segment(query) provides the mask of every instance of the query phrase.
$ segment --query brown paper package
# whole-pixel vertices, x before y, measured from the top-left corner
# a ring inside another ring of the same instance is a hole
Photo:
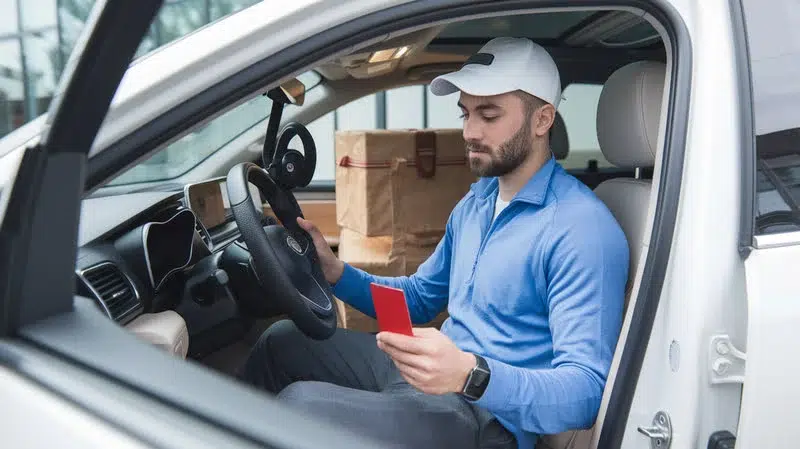
[[[336,176],[337,221],[341,228],[339,243],[339,258],[353,266],[379,276],[396,276],[411,275],[429,257],[444,234],[447,221],[451,211],[476,180],[467,167],[463,137],[461,129],[445,130],[379,130],[338,132],[336,138],[337,169]],[[378,331],[376,320],[340,302],[339,311],[345,311],[339,322],[346,328],[370,332]],[[439,327],[447,316],[445,311],[425,325]]]

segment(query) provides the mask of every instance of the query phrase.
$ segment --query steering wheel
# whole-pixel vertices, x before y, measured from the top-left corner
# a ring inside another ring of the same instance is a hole
[[[333,301],[333,293],[323,274],[311,236],[297,224],[297,217],[303,217],[302,212],[293,194],[279,186],[266,170],[253,163],[247,162],[234,166],[227,175],[227,190],[234,217],[246,245],[251,254],[253,267],[262,286],[269,287],[280,307],[284,309],[300,330],[313,339],[322,340],[332,336],[337,326],[337,311]],[[257,209],[251,197],[249,182],[256,186],[264,196],[282,225],[270,225],[262,227],[261,220],[263,213]]]

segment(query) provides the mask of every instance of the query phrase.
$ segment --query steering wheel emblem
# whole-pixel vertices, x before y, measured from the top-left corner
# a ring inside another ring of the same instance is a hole
[[[286,241],[287,245],[293,250],[297,253],[302,255],[303,254],[303,250],[299,242],[291,236],[287,236]]]

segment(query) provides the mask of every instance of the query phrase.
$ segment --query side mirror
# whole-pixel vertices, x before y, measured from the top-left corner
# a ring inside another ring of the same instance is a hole
[[[268,92],[267,96],[275,102],[286,105],[287,104],[302,106],[304,102],[305,91],[305,87],[303,83],[297,79],[293,78]]]

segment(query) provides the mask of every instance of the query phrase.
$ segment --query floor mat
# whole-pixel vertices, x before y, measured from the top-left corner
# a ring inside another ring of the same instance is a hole
[[[242,340],[225,347],[199,360],[200,363],[213,369],[229,375],[235,376],[248,357],[251,349],[261,335],[269,326],[284,317],[275,317],[267,320],[260,320],[256,322]]]

